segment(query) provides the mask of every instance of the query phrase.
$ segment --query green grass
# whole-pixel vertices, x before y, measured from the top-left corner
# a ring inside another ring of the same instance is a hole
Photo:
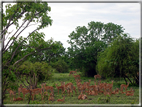
[[[49,103],[48,98],[46,95],[43,101],[41,100],[41,96],[40,94],[35,96],[35,100],[33,102],[31,99],[30,104],[139,104],[139,87],[133,86],[130,85],[127,90],[130,90],[131,87],[135,90],[134,95],[135,96],[127,96],[124,94],[120,94],[112,95],[110,96],[110,100],[107,102],[108,97],[103,94],[100,94],[96,96],[86,96],[89,98],[85,100],[78,100],[78,97],[79,93],[77,89],[76,87],[77,93],[77,96],[74,91],[73,96],[72,98],[71,94],[69,97],[66,91],[65,96],[65,101],[64,103],[60,102],[57,102],[57,99],[61,99],[63,98],[61,94],[61,89],[58,96],[58,91],[55,86],[55,82],[56,83],[59,85],[57,86],[61,85],[61,81],[65,81],[63,82],[67,83],[71,82],[75,85],[73,86],[77,87],[76,84],[75,80],[73,76],[69,76],[69,73],[55,73],[52,79],[47,81],[46,80],[46,84],[50,86],[54,86],[54,90],[55,100],[54,102],[50,102]],[[4,100],[4,104],[27,104],[28,102],[28,95],[25,96],[25,101],[15,101],[17,102],[10,101],[9,94],[6,94],[7,98]],[[125,85],[125,81],[123,80],[117,79],[117,81],[114,80],[113,89],[118,88],[120,88],[120,84],[124,83]],[[81,83],[84,83],[85,81],[89,81],[90,78],[91,82],[90,85],[94,85],[94,78],[81,77]],[[111,83],[111,79],[107,79],[107,83]],[[106,82],[106,80],[102,80],[102,82]],[[39,83],[38,86],[39,87],[41,87]],[[18,97],[18,92],[16,96]],[[20,96],[22,97],[22,92]],[[50,94],[50,91],[49,92]]]

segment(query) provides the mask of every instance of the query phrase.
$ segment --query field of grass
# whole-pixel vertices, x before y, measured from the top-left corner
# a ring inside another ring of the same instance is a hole
[[[126,89],[129,90],[130,90],[131,87],[135,90],[134,95],[135,96],[126,96],[125,94],[121,94],[111,95],[110,98],[111,99],[107,101],[107,100],[109,97],[104,95],[105,94],[100,94],[96,96],[86,96],[89,98],[85,100],[78,100],[79,92],[78,92],[75,80],[73,76],[69,76],[69,73],[55,73],[52,79],[45,82],[49,86],[53,86],[54,88],[55,101],[54,102],[50,102],[49,103],[48,98],[46,95],[43,101],[41,99],[41,95],[36,95],[35,99],[33,102],[31,99],[30,104],[139,104],[139,88],[138,86],[134,86],[128,85],[130,86]],[[71,94],[69,97],[66,91],[65,95],[65,102],[57,102],[57,99],[62,99],[61,89],[58,96],[58,90],[56,88],[55,84],[57,83],[59,87],[61,85],[61,81],[64,81],[66,83],[72,82],[75,87],[76,85],[77,95],[76,95],[74,91],[73,96],[72,98]],[[10,101],[9,95],[7,92],[6,96],[8,97],[4,100],[4,104],[27,104],[28,102],[28,93],[25,97],[25,101],[14,101],[16,102]],[[113,78],[114,82],[113,85],[113,89],[120,88],[120,84],[124,83],[125,85],[125,81],[123,80],[118,79],[114,80]],[[90,85],[94,85],[94,78],[81,77],[82,82],[80,83],[84,83],[85,81],[89,81],[90,78],[91,82]],[[102,82],[104,82],[111,83],[111,79],[106,79],[108,80],[102,80]],[[42,87],[39,85],[42,83],[38,84],[38,87]],[[18,92],[16,96],[18,97]],[[22,92],[20,96],[22,97]],[[50,91],[49,92],[50,94]]]

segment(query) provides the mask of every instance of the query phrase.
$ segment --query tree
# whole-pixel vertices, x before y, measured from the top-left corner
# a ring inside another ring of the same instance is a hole
[[[137,84],[138,86],[139,84],[139,55],[142,53],[139,53],[139,43],[140,39],[137,39],[137,40],[133,42],[133,44],[130,49],[128,56],[127,55],[128,59],[127,65],[128,67],[127,66],[128,75],[126,75],[130,78],[133,78],[133,83]]]
[[[16,80],[16,78],[20,79],[19,76],[16,75],[16,70],[27,58],[33,54],[34,54],[46,49],[51,49],[52,47],[53,46],[47,47],[47,46],[44,41],[44,35],[37,32],[38,31],[52,24],[52,20],[51,19],[49,15],[48,17],[48,12],[52,11],[51,10],[51,9],[46,2],[43,2],[40,1],[36,2],[19,2],[15,4],[11,5],[11,4],[6,5],[6,9],[5,13],[2,13],[2,22],[3,20],[2,29],[2,34],[1,32],[2,38],[2,45],[3,63],[2,62],[3,69],[2,76],[3,81],[2,83],[3,87],[2,94],[3,92],[2,99],[3,101],[5,97],[5,93],[10,81],[11,81],[13,77],[13,80]],[[34,29],[25,37],[24,38],[20,36],[22,32],[24,32],[28,27],[34,25],[32,24],[36,25],[37,23],[37,27]],[[9,28],[13,26],[13,24],[16,28],[13,34],[7,30],[9,29]],[[27,42],[28,40],[30,37],[35,38],[37,39],[34,39],[28,41],[30,41],[29,43]],[[10,38],[7,43],[6,41],[9,35]],[[21,20],[23,22],[20,24]],[[28,104],[30,102],[30,98],[29,100]],[[40,41],[37,43],[35,42]]]
[[[134,40],[127,35],[129,34],[124,34],[120,36],[119,36],[111,43],[109,47],[107,47],[105,51],[101,52],[100,53],[98,56],[97,69],[98,73],[102,75],[102,76],[109,77],[123,77],[127,84],[127,80],[126,79],[128,79],[128,81],[132,83],[131,79],[129,78],[134,77],[136,82],[136,76],[138,71],[139,65],[139,57],[138,55],[139,51],[138,44],[139,44],[137,39],[135,43]]]
[[[50,66],[45,62],[39,62],[31,63],[30,61],[26,61],[17,69],[17,73],[20,73],[20,77],[21,76],[23,77],[24,75],[26,79],[23,81],[26,81],[27,85],[28,83],[30,87],[31,85],[33,89],[36,88],[37,88],[37,82],[40,82],[44,80],[47,80],[52,77],[53,73],[52,71],[53,71],[52,67]]]
[[[40,52],[35,54],[36,55],[32,55],[32,58],[31,56],[30,61],[34,62],[39,61],[37,62],[45,61],[50,64],[50,62],[55,62],[64,54],[65,50],[65,48],[64,48],[62,43],[59,41],[53,41],[52,37],[50,40],[46,41],[46,44],[50,47],[51,46],[55,46],[53,48],[49,50],[49,49],[41,51]]]
[[[112,42],[117,36],[118,38],[118,35],[122,34],[122,32],[123,34],[125,29],[120,25],[119,25],[112,23],[108,23],[104,25],[105,35],[104,33],[102,40],[103,38],[103,42],[104,41],[108,44]]]
[[[103,51],[104,51],[107,46],[110,43],[120,34],[123,33],[123,27],[120,27],[122,26],[111,23],[105,24],[100,22],[96,22],[92,21],[93,22],[88,23],[88,27],[82,26],[83,27],[78,26],[75,30],[76,31],[71,32],[69,36],[70,40],[68,40],[68,43],[72,46],[68,48],[68,50],[69,56],[73,59],[74,67],[74,68],[78,68],[86,70],[85,71],[85,75],[88,76],[94,76],[96,73],[96,67],[95,67],[97,63],[97,56],[98,52]],[[110,29],[110,33],[109,31]]]
[[[69,68],[67,64],[63,59],[59,59],[58,61],[54,62],[51,63],[51,66],[56,69],[59,73],[63,73],[68,72],[68,68]]]

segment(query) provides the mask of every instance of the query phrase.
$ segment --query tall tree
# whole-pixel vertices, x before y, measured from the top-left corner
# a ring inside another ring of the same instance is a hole
[[[33,55],[32,56],[30,59],[30,61],[34,62],[37,61],[42,62],[40,61],[45,61],[50,64],[51,61],[54,62],[58,60],[63,54],[64,56],[65,50],[65,48],[64,48],[62,43],[59,41],[53,41],[52,37],[50,40],[46,41],[46,43],[50,48],[51,44],[53,46],[55,46],[49,50],[49,49],[41,51],[40,52]]]
[[[2,62],[3,69],[2,76],[3,81],[2,82],[3,88],[2,93],[2,100],[6,99],[5,98],[5,93],[10,81],[14,77],[16,81],[15,74],[16,70],[23,62],[25,60],[31,55],[46,49],[52,48],[52,46],[48,47],[47,46],[44,41],[44,35],[36,32],[52,24],[52,21],[50,17],[47,13],[51,11],[51,7],[45,2],[37,1],[39,2],[37,2],[33,0],[33,2],[20,2],[12,4],[8,4],[6,5],[6,9],[5,13],[3,10],[2,15],[2,33],[1,31],[2,38],[2,45],[3,63]],[[25,31],[28,27],[34,25],[32,24],[36,25],[37,24],[36,28],[32,30],[29,33],[25,38],[21,37],[21,33]],[[13,34],[10,31],[9,33],[9,28],[15,26],[15,30]],[[30,37],[34,38],[36,39],[29,40],[30,43],[27,42]],[[7,41],[8,36],[10,39]],[[16,77],[20,79],[18,76]],[[35,42],[39,41],[38,42],[38,43]],[[29,101],[28,104],[30,101],[29,99]]]
[[[120,27],[122,26],[116,24],[110,23],[105,24],[100,22],[96,22],[92,21],[93,22],[88,23],[88,27],[82,26],[83,27],[78,26],[75,30],[76,31],[71,32],[69,36],[70,40],[68,40],[68,43],[72,46],[68,48],[68,52],[70,57],[74,59],[73,62],[75,63],[74,67],[77,68],[84,68],[85,70],[85,74],[88,76],[94,76],[92,75],[96,74],[96,67],[95,67],[97,63],[97,56],[98,52],[105,50],[105,47],[115,39],[119,34],[123,33],[123,27]],[[110,30],[111,32],[108,31]]]
[[[123,77],[127,84],[127,78],[129,82],[134,83],[130,78],[132,77],[135,81],[136,85],[137,84],[136,80],[138,79],[137,74],[139,66],[139,46],[138,48],[139,43],[137,39],[136,42],[126,34],[122,34],[124,35],[119,36],[111,43],[109,47],[107,47],[105,51],[100,53],[98,56],[97,70],[100,75],[107,77]]]

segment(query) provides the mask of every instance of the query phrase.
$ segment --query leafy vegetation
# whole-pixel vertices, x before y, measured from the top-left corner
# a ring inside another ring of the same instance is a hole
[[[53,68],[51,66],[44,62],[38,62],[32,63],[28,61],[25,62],[19,67],[18,72],[22,72],[21,73],[20,75],[24,75],[32,77],[34,74],[35,73],[38,80],[41,81],[48,80],[53,74]],[[28,75],[29,74],[31,75]]]
[[[71,32],[69,36],[70,40],[68,40],[68,43],[72,46],[68,48],[68,54],[69,54],[72,59],[73,57],[74,67],[77,68],[84,69],[85,71],[85,76],[92,76],[96,74],[97,74],[96,69],[97,62],[97,58],[98,52],[104,51],[107,46],[110,43],[120,34],[124,32],[123,29],[124,28],[120,25],[115,24],[111,23],[109,23],[105,24],[100,22],[96,22],[92,21],[93,22],[88,23],[88,28],[84,26],[79,26],[74,30],[76,31]]]
[[[109,23],[105,24],[101,22],[96,22],[92,21],[88,23],[88,26],[79,26],[67,36],[71,39],[67,41],[71,45],[66,52],[65,49],[60,41],[54,41],[53,38],[45,41],[45,37],[46,35],[42,32],[38,31],[52,24],[52,20],[48,13],[52,10],[48,3],[39,1],[37,2],[33,0],[32,2],[19,2],[12,4],[6,4],[6,11],[2,13],[3,29],[1,34],[2,36],[2,52],[3,56],[2,69],[3,70],[2,75],[2,100],[5,104],[10,103],[15,103],[9,101],[9,94],[5,91],[9,88],[16,91],[21,83],[25,88],[29,89],[29,86],[33,86],[33,88],[41,87],[41,83],[46,82],[50,86],[56,87],[56,83],[60,84],[61,81],[65,81],[66,83],[71,82],[76,85],[74,78],[68,76],[68,71],[77,69],[77,73],[80,71],[82,82],[86,82],[89,79],[94,80],[93,76],[98,73],[102,76],[104,82],[110,82],[110,78],[115,80],[114,87],[120,87],[120,84],[128,81],[135,90],[135,95],[132,97],[128,97],[124,95],[112,96],[108,96],[106,97],[99,95],[95,97],[93,96],[88,96],[93,100],[79,101],[77,100],[77,95],[71,98],[66,96],[65,104],[76,104],[79,102],[79,104],[100,104],[104,103],[111,104],[125,103],[138,104],[138,99],[139,91],[137,86],[139,85],[139,45],[141,38],[136,40],[132,39],[128,34],[124,33],[124,28],[120,25]],[[27,100],[22,102],[18,102],[16,103],[34,104],[43,104],[41,103],[58,104],[56,101],[52,103],[47,101],[46,97],[44,101],[30,101],[31,93]],[[37,25],[29,34],[24,37],[20,35],[30,26]],[[8,29],[13,26],[16,28],[13,34]],[[55,90],[56,98],[54,99],[61,98],[61,95],[57,95],[57,90]],[[35,99],[39,99],[39,96],[38,97]],[[93,82],[90,83],[93,84]]]
[[[126,77],[130,83],[134,82],[129,79],[132,78],[133,78],[136,85],[137,84],[140,82],[137,82],[138,78],[138,74],[137,73],[139,70],[139,49],[138,44],[139,46],[139,42],[138,40],[134,41],[129,37],[126,36],[128,35],[123,35],[125,36],[120,36],[110,44],[110,45],[104,52],[100,52],[100,56],[99,54],[98,59],[97,69],[98,73],[102,75],[102,76],[109,77],[123,77],[127,84],[127,82]],[[131,60],[132,56],[136,56],[135,57],[135,59]],[[133,51],[133,55],[132,54]]]
[[[52,24],[52,20],[50,16],[48,16],[48,12],[52,11],[51,10],[51,6],[50,8],[47,3],[39,1],[38,3],[34,2],[20,2],[13,4],[7,4],[6,6],[6,10],[3,14],[2,20],[3,22],[3,26],[2,34],[1,34],[3,39],[2,44],[3,64],[2,63],[3,68],[2,68],[4,72],[2,72],[3,74],[2,79],[3,79],[2,83],[3,87],[2,93],[3,93],[2,99],[4,99],[6,90],[6,89],[11,86],[8,86],[11,80],[12,81],[16,80],[19,76],[16,72],[17,68],[25,61],[23,60],[28,60],[29,57],[34,54],[46,49],[50,49],[54,47],[56,45],[48,45],[44,40],[44,36],[46,36],[42,33],[38,33],[37,31],[46,27]],[[25,29],[26,29],[34,23],[35,24],[37,24],[36,28],[34,29],[25,37],[20,36],[21,33],[25,31]],[[13,25],[16,28],[13,34],[7,30]],[[9,35],[10,33],[11,35],[8,41],[9,42],[6,42],[7,38]],[[19,22],[22,21],[22,24]]]
[[[57,72],[62,73],[69,72],[69,68],[67,64],[64,60],[61,59],[56,62],[54,63],[51,63],[52,67],[56,69],[56,71],[59,71]]]

